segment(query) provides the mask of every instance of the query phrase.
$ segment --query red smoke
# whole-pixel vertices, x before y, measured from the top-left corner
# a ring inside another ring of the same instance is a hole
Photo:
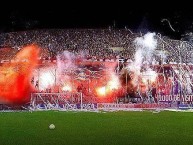
[[[0,68],[0,103],[13,104],[20,104],[29,101],[30,93],[32,91],[31,84],[30,85],[33,69],[37,66],[39,53],[39,49],[36,45],[33,45],[25,47],[19,51],[15,57],[15,61],[11,63],[5,64],[3,64]]]

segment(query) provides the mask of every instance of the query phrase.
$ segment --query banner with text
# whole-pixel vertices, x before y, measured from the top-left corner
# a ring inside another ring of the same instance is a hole
[[[193,102],[193,95],[156,95],[156,97],[159,103],[160,102],[186,102],[190,103]]]

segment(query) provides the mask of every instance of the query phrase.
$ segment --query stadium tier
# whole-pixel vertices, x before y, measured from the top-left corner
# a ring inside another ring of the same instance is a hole
[[[38,104],[52,104],[60,106],[69,103],[128,103],[157,104],[163,102],[191,103],[193,98],[191,95],[193,95],[193,78],[192,51],[193,47],[191,43],[179,40],[173,40],[155,33],[140,34],[132,33],[127,29],[53,29],[49,30],[38,30],[18,32],[6,33],[0,34],[1,39],[0,46],[0,101],[3,104],[21,104],[31,101],[31,105],[36,108]]]

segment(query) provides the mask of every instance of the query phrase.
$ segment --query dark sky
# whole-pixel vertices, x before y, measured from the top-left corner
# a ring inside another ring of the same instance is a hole
[[[46,5],[40,5],[35,2],[26,1],[25,4],[14,4],[6,6],[5,5],[6,9],[0,9],[0,17],[1,21],[0,26],[0,31],[3,32],[24,30],[42,28],[107,28],[110,26],[115,26],[115,28],[128,28],[135,32],[147,32],[147,31],[159,33],[176,39],[181,39],[182,35],[193,30],[193,9],[184,7],[180,4],[177,6],[169,6],[166,4],[160,5],[158,0],[153,6],[148,4],[145,5],[137,1],[135,3],[129,4],[121,2],[109,3],[92,2],[90,3],[79,3],[75,2],[67,3],[61,3],[47,2]]]

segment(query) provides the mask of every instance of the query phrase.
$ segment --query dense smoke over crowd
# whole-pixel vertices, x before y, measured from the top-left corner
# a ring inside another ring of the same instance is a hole
[[[2,37],[0,53],[1,57],[1,63],[8,61],[16,62],[19,57],[14,57],[24,51],[23,47],[29,44],[37,44],[40,48],[40,55],[36,56],[40,62],[45,63],[43,67],[36,69],[35,73],[28,73],[27,79],[33,78],[33,84],[32,88],[41,92],[46,90],[46,92],[59,91],[66,91],[79,90],[83,91],[85,96],[89,96],[94,91],[93,95],[100,93],[95,90],[102,90],[112,98],[111,101],[115,100],[117,96],[122,96],[133,91],[142,91],[140,90],[150,91],[154,86],[149,86],[158,81],[162,83],[157,83],[160,92],[167,92],[160,89],[163,85],[162,78],[159,78],[157,74],[159,70],[150,66],[155,65],[171,64],[184,63],[191,63],[192,44],[184,41],[175,41],[155,33],[139,34],[132,33],[126,29],[100,29],[70,30],[47,30],[31,31],[8,33],[0,34]],[[164,83],[172,79],[173,75],[170,70],[162,70]],[[191,79],[183,81],[190,85]],[[182,87],[182,80],[180,80],[178,86]],[[171,69],[175,72],[175,68]],[[35,66],[31,65],[33,69]]]
[[[17,59],[17,62],[16,62],[9,64],[3,64],[0,68],[1,73],[0,74],[0,102],[3,103],[22,103],[28,101],[29,101],[30,93],[31,92],[33,91],[33,88],[30,83],[33,73],[34,69],[36,68],[38,63],[39,49],[37,46],[28,46],[24,48],[14,57]]]

